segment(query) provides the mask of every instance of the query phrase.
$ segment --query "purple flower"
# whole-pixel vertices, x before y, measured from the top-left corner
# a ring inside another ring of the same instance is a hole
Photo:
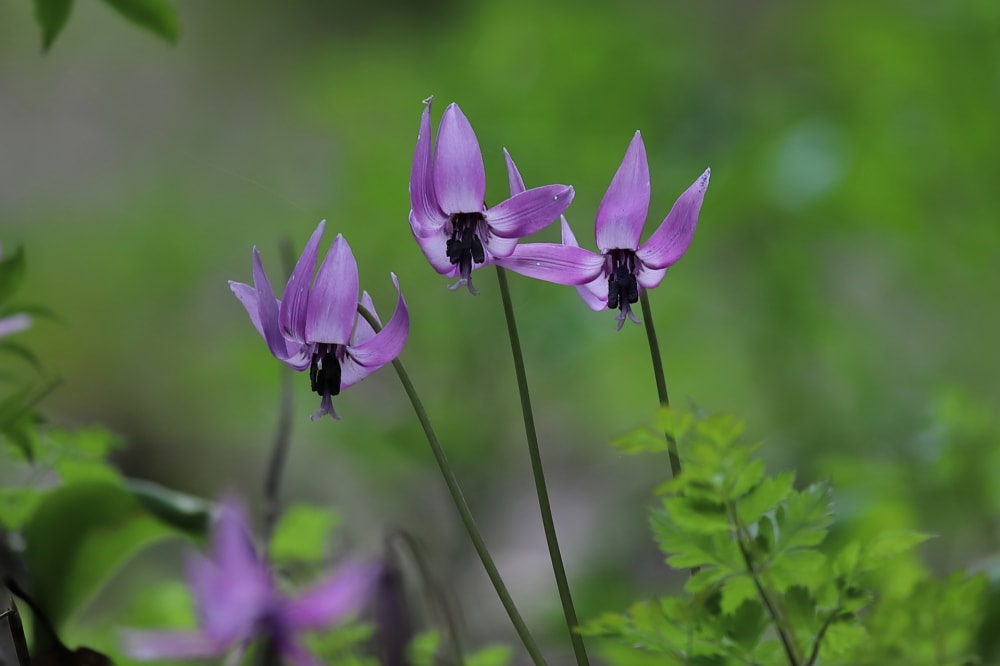
[[[562,245],[541,243],[520,245],[499,264],[527,276],[562,284],[576,285],[585,303],[594,310],[619,309],[618,330],[627,318],[639,323],[630,306],[639,300],[639,289],[652,289],[660,284],[668,268],[682,258],[692,239],[711,172],[708,168],[678,199],[663,222],[643,244],[639,244],[649,205],[650,184],[646,154],[640,133],[637,131],[598,209],[595,226],[596,243],[602,254],[595,254],[580,248],[566,220],[562,218]],[[512,193],[524,188],[514,162],[508,156],[508,168]]]
[[[485,203],[486,180],[482,154],[474,131],[459,107],[454,103],[448,106],[441,119],[435,149],[431,150],[431,98],[425,101],[410,179],[411,210],[409,220],[414,237],[433,268],[440,274],[460,279],[449,287],[453,290],[465,284],[473,294],[477,293],[471,282],[472,270],[512,254],[519,238],[540,230],[560,215],[574,198],[573,188],[565,185],[550,185],[520,192],[489,209]]]
[[[299,666],[318,666],[318,662],[300,642],[299,633],[328,627],[361,608],[373,591],[380,569],[377,565],[347,565],[311,589],[295,597],[287,597],[280,592],[268,564],[257,554],[248,526],[245,510],[240,503],[228,499],[221,504],[214,533],[211,551],[206,557],[193,552],[187,560],[187,579],[197,607],[200,628],[196,630],[153,631],[141,630],[124,630],[121,635],[125,651],[136,660],[203,659],[221,656],[233,648],[242,648],[256,637],[264,638],[276,650]]]
[[[276,299],[261,262],[258,250],[253,248],[253,286],[231,281],[229,286],[246,309],[255,327],[265,340],[274,356],[297,371],[309,368],[312,390],[322,396],[320,409],[312,417],[314,421],[327,414],[337,420],[331,398],[396,358],[405,344],[409,327],[408,311],[395,274],[390,274],[398,295],[396,310],[387,325],[378,333],[362,318],[357,315],[359,281],[357,263],[346,241],[338,233],[310,286],[326,221],[321,221],[302,253],[287,283],[281,300]],[[378,319],[369,295],[365,291],[360,302]]]
[[[31,317],[23,313],[18,313],[6,317],[0,318],[0,338],[25,330],[31,326]]]

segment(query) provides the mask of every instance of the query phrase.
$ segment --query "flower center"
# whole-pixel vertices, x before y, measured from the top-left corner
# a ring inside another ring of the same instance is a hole
[[[486,225],[484,216],[480,213],[458,213],[451,216],[452,231],[451,236],[447,242],[446,251],[451,264],[459,266],[460,281],[453,286],[467,284],[470,290],[475,293],[471,280],[471,274],[474,263],[482,265],[485,261],[485,252],[481,236]]]
[[[341,345],[331,344],[318,344],[311,360],[310,369],[311,390],[322,396],[334,396],[340,394],[341,384],[341,367],[339,357],[343,355],[340,349]]]
[[[636,264],[636,256],[632,250],[612,249],[607,254],[610,263],[609,270],[607,307],[611,309],[620,308],[618,330],[622,328],[626,317],[637,323],[637,319],[631,310],[631,305],[637,302],[639,298],[638,285],[635,274]]]

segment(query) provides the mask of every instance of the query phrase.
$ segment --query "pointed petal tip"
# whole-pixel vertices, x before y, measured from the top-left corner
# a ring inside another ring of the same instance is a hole
[[[434,96],[433,94],[429,96],[422,100],[422,104],[427,107],[429,108],[433,102]]]

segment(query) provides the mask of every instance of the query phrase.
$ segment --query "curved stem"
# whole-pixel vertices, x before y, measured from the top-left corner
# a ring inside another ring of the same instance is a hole
[[[664,407],[670,406],[659,346],[647,293],[646,289],[640,289],[640,301],[643,314],[643,320],[651,356],[652,365],[657,388],[660,405]],[[670,433],[664,433],[668,443],[669,461],[672,475],[675,479],[681,473],[681,466],[676,441]]]
[[[532,469],[545,536],[563,610],[578,666],[589,666],[589,661],[582,637],[575,630],[579,624],[573,602],[559,546],[547,490],[537,438],[523,358],[505,269],[497,265],[496,268],[512,352]]]
[[[518,635],[536,666],[546,666],[546,662],[517,609],[496,567],[480,533],[459,485],[417,392],[402,362],[397,357],[392,363],[421,425],[463,523],[492,584]],[[368,310],[359,304],[357,309],[359,314],[369,323],[376,332],[381,331],[381,325]]]

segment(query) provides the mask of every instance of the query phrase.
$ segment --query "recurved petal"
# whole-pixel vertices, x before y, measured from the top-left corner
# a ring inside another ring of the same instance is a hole
[[[286,284],[281,303],[279,315],[279,322],[282,332],[289,338],[299,343],[304,343],[306,339],[305,331],[311,282],[314,274],[320,241],[325,228],[325,220],[322,220],[311,236],[297,262]]]
[[[637,130],[631,141],[624,158],[600,204],[596,217],[595,230],[596,242],[602,252],[612,249],[629,249],[634,250],[638,247],[639,241],[648,210],[650,195],[650,185],[648,167],[645,148],[640,134]]]
[[[390,362],[397,357],[405,345],[409,329],[409,318],[407,306],[400,289],[397,276],[393,272],[391,276],[397,291],[398,297],[396,308],[390,320],[374,337],[356,346],[348,346],[346,355],[359,365],[372,370],[376,369]],[[342,388],[349,386],[347,379],[343,372],[346,368],[342,368]],[[361,381],[359,376],[355,381]]]
[[[409,187],[411,202],[411,224],[415,223],[421,227],[439,227],[447,217],[441,213],[434,194],[432,148],[432,133],[430,116],[432,97],[424,101],[425,107],[421,117],[420,127],[413,162]]]
[[[463,212],[475,213],[483,211],[485,196],[485,170],[478,140],[468,120],[457,105],[453,103],[447,107],[441,120],[438,133],[433,168],[434,193],[439,208],[447,215]]]
[[[707,170],[678,198],[668,215],[657,229],[637,252],[639,259],[650,268],[663,269],[669,267],[681,258],[686,251],[694,235],[701,206],[710,180],[711,170]]]
[[[358,270],[356,261],[350,248],[343,236],[338,234],[322,263],[309,297],[309,306],[305,329],[307,340],[312,343],[348,344],[354,326],[359,290]]]
[[[241,283],[230,281],[230,288],[247,311],[255,328],[262,337],[267,341],[260,319],[257,291],[254,287]],[[296,343],[289,344],[282,336],[282,342],[285,346],[283,355],[277,357],[291,367],[297,370],[301,370],[308,366],[311,358],[301,352],[302,346]]]
[[[375,331],[365,318],[359,312],[355,325],[354,333],[351,340],[351,344],[356,346],[371,339],[375,336]],[[363,291],[360,304],[375,318],[381,328],[381,321],[376,311],[375,311],[373,302],[368,292]]]
[[[524,182],[515,164],[506,148],[503,149],[508,173],[510,194],[513,196],[525,191]]]
[[[443,275],[453,277],[457,275],[459,268],[457,264],[452,264],[447,255],[447,244],[449,236],[443,226],[429,235],[422,236],[414,232],[415,240],[434,270]]]
[[[120,631],[118,639],[124,653],[134,660],[143,661],[210,659],[221,655],[228,646],[219,644],[200,632],[194,631],[154,631],[129,629]]]
[[[504,238],[520,238],[536,232],[545,227],[560,216],[572,201],[575,193],[571,186],[561,185],[549,185],[528,190],[513,196],[486,211],[485,217],[495,235]]]
[[[509,257],[495,259],[494,263],[526,276],[564,285],[581,285],[594,280],[603,270],[604,258],[589,251],[569,245],[548,243],[519,244]]]
[[[328,578],[299,597],[288,602],[284,609],[284,615],[288,625],[297,631],[326,628],[348,615],[359,611],[371,595],[381,567],[373,564],[349,564],[342,567]]]
[[[661,269],[650,268],[644,265],[636,274],[636,278],[639,285],[646,289],[652,289],[657,287],[662,281],[668,269],[665,268]]]
[[[253,270],[254,288],[256,292],[257,318],[254,323],[259,326],[270,350],[273,355],[280,360],[287,361],[290,356],[289,346],[279,327],[279,306],[263,267],[258,250],[254,246],[253,251]],[[241,298],[241,292],[234,289],[235,294],[249,311],[249,304]]]
[[[507,257],[513,252],[518,243],[519,238],[503,238],[491,233],[484,243],[486,254],[484,265],[492,264],[494,258]],[[476,266],[477,269],[482,266]]]

